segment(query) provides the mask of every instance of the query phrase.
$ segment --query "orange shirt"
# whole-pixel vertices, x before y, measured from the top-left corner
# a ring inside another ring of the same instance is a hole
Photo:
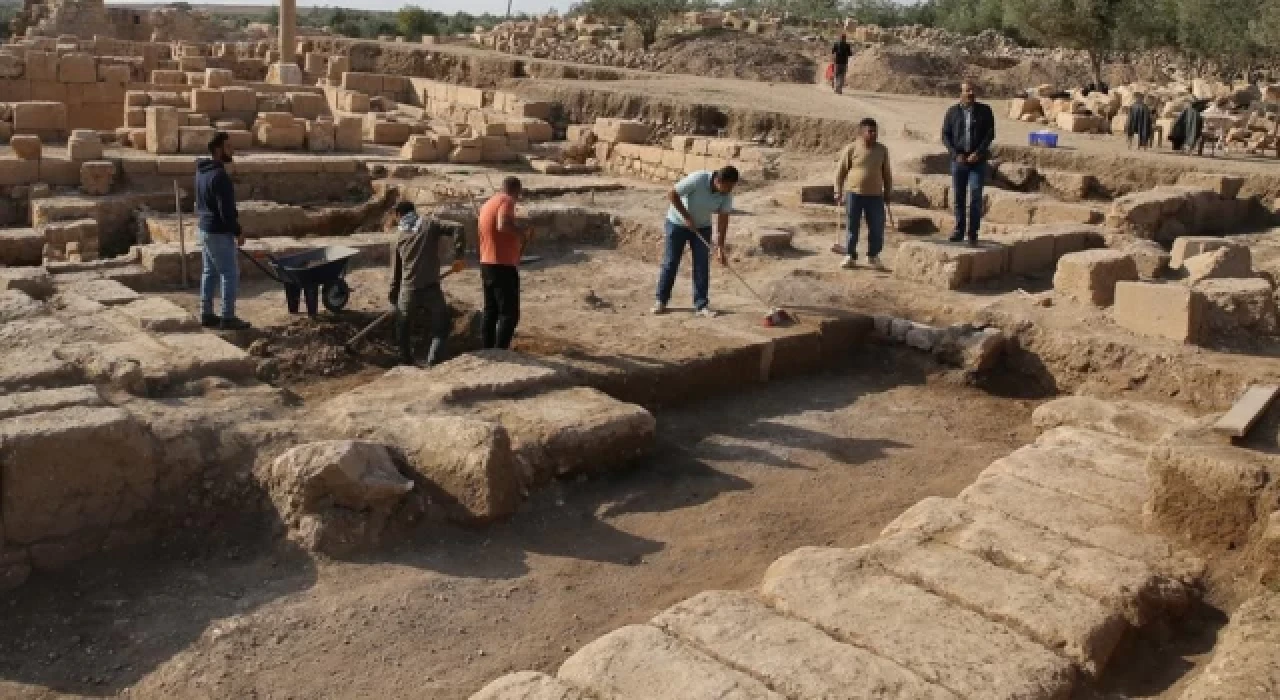
[[[515,225],[515,200],[509,195],[500,193],[490,198],[480,209],[478,221],[480,258],[481,264],[493,264],[511,266],[518,266],[520,261],[522,242],[521,236],[513,232],[498,232],[499,214],[505,219],[509,228]]]

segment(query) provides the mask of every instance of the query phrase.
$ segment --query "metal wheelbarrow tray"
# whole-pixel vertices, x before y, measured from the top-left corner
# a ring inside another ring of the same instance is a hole
[[[322,304],[331,312],[339,312],[346,306],[350,298],[350,288],[345,279],[351,259],[360,252],[356,249],[344,246],[329,246],[281,257],[275,257],[268,253],[264,254],[273,269],[267,269],[256,258],[241,249],[242,253],[257,267],[271,278],[285,286],[291,298],[291,306],[295,306],[297,292],[320,288]]]

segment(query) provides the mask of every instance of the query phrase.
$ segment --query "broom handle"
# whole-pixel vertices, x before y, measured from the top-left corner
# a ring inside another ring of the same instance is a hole
[[[746,289],[764,306],[772,310],[772,305],[767,301],[750,286],[742,275],[726,262],[723,266],[733,274]],[[707,247],[709,254],[713,253],[714,249],[706,238],[704,238],[700,232],[696,230],[692,230],[695,237]]]

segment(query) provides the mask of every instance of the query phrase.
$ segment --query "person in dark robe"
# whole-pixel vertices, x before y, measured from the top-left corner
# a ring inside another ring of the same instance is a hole
[[[1126,123],[1125,134],[1129,147],[1132,148],[1136,136],[1138,149],[1150,149],[1152,140],[1154,121],[1149,107],[1142,95],[1135,95]]]
[[[1171,130],[1170,141],[1175,151],[1189,150],[1198,146],[1202,149],[1202,138],[1204,123],[1201,114],[1207,107],[1208,100],[1199,100],[1194,102],[1182,112],[1176,120]]]

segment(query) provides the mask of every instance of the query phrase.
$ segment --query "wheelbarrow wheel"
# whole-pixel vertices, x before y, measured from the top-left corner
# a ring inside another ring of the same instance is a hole
[[[343,279],[338,279],[333,281],[325,283],[322,287],[322,302],[326,309],[334,313],[339,312],[345,308],[350,298],[350,287]]]

